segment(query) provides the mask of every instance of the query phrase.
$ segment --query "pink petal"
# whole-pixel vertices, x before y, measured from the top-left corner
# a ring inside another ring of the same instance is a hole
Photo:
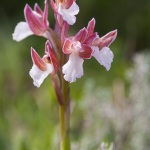
[[[88,37],[84,42],[85,44],[90,45],[91,45],[91,43],[95,40],[97,36],[97,32],[95,32],[95,33]]]
[[[57,7],[55,3],[54,4],[54,0],[50,0],[50,4],[54,12],[57,13]]]
[[[95,46],[99,46],[101,50],[102,44],[103,46],[102,39],[98,37],[92,42],[92,44],[90,45]]]
[[[43,19],[45,26],[49,26],[48,17],[48,2],[49,1],[45,0],[45,6],[43,15]]]
[[[95,26],[95,22],[96,22],[94,18],[90,21],[89,22],[87,28],[88,32],[88,36],[91,36],[93,34]]]
[[[79,54],[80,57],[84,59],[90,59],[94,51],[95,50],[92,50],[90,46],[83,44],[82,47],[82,49],[80,49]]]
[[[87,35],[88,33],[86,28],[84,28],[80,30],[75,36],[74,40],[76,41],[80,41],[80,43],[83,43],[87,37]]]
[[[47,70],[46,63],[44,61],[32,47],[31,50],[31,57],[34,64],[42,71],[46,71]]]
[[[108,33],[99,39],[103,40],[102,41],[103,48],[104,47],[109,47],[112,42],[116,39],[117,35],[117,30],[113,30],[115,31],[112,31]]]
[[[28,4],[25,6],[24,12],[26,21],[29,25],[30,27],[30,28],[34,34],[39,36],[43,36],[44,32],[46,31],[48,27],[46,26],[45,25],[43,21],[42,20],[42,16],[36,12],[32,11],[32,10]]]
[[[34,5],[34,10],[39,14],[42,16],[43,14],[43,12],[37,3]]]
[[[73,41],[71,39],[67,38],[64,43],[63,46],[63,48],[62,49],[65,54],[69,54],[73,51],[72,47]]]
[[[65,40],[68,36],[69,26],[66,22],[64,22],[62,27],[61,36],[61,42],[62,46]]]

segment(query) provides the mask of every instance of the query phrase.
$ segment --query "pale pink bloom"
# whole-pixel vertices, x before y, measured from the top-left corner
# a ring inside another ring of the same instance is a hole
[[[83,65],[84,59],[90,59],[92,55],[93,51],[89,45],[90,41],[92,42],[96,37],[96,34],[93,34],[89,35],[88,30],[85,28],[84,28],[78,32],[74,37],[68,38],[65,41],[63,47],[63,52],[70,55],[69,58],[68,62],[63,66],[62,71],[64,75],[64,79],[69,82],[75,82],[77,78],[81,78],[82,75],[83,77]]]
[[[74,37],[67,38],[64,43],[63,47],[63,51],[65,54],[69,54],[69,59],[67,63],[63,66],[62,71],[64,75],[65,80],[69,82],[75,82],[78,77],[79,79],[82,75],[83,77],[83,65],[84,59],[90,59],[91,57],[92,56],[96,58],[96,60],[108,70],[109,70],[114,56],[112,52],[109,48],[110,44],[114,41],[117,35],[117,30],[112,31],[100,38],[99,37],[95,31],[94,33],[95,24],[95,20],[94,18],[90,21],[89,22],[87,28],[84,28],[77,33]]]
[[[79,12],[79,8],[77,4],[76,5],[75,0],[56,0],[55,4],[53,0],[50,0],[51,5],[55,13],[60,15],[63,19],[65,21],[70,25],[73,25],[76,21],[76,19],[75,14],[76,16]],[[58,16],[56,16],[56,18],[60,24],[61,18]]]
[[[38,36],[42,36],[47,38],[47,34],[46,34],[49,27],[48,16],[48,4],[47,0],[45,2],[45,7],[43,12],[38,5],[39,4],[35,4],[34,9],[33,11],[30,6],[27,3],[24,9],[24,14],[26,22],[19,22],[15,28],[13,35],[13,40],[18,41],[18,42],[29,36],[34,34]]]
[[[90,47],[94,50],[93,57],[95,57],[95,58],[99,63],[105,67],[108,72],[109,68],[110,70],[111,64],[113,61],[114,55],[112,51],[111,51],[109,47],[112,42],[116,39],[117,34],[117,30],[113,30],[115,31],[112,31],[108,33],[104,36],[100,38],[98,37],[93,41],[91,45],[93,45]]]
[[[50,74],[52,75],[56,73],[58,68],[58,65],[57,60],[51,46],[49,41],[47,41],[45,45],[45,54],[42,59],[32,47],[31,50],[31,55],[33,63],[33,65],[29,73],[31,77],[33,80],[33,84],[38,87],[40,87],[40,86],[43,82],[46,77]]]

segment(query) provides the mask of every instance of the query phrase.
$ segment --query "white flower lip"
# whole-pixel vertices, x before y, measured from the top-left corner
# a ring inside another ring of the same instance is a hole
[[[33,80],[33,84],[37,87],[40,87],[44,80],[49,74],[53,72],[53,66],[50,64],[46,64],[47,66],[47,70],[45,71],[40,70],[34,63],[33,65],[29,73],[29,74]]]
[[[72,52],[69,57],[69,59],[67,63],[63,66],[62,70],[64,75],[64,79],[67,81],[71,83],[71,82],[75,82],[77,78],[81,78],[82,75],[83,77],[83,64],[84,60],[77,55],[76,53]]]
[[[75,14],[76,16],[79,12],[79,7],[78,6],[74,1],[70,8],[66,9],[62,7],[62,4],[59,4],[58,7],[58,13],[62,16],[63,20],[65,20],[69,25],[73,25],[76,21],[76,19]]]
[[[107,71],[109,71],[111,66],[111,64],[113,61],[114,56],[113,53],[109,48],[110,47],[103,47],[100,51],[98,47],[93,46],[92,48],[95,50],[93,54],[93,55],[98,62],[105,67]]]
[[[13,35],[12,33],[13,39],[14,40],[18,42],[24,39],[29,36],[34,34],[31,30],[29,26],[26,22],[21,22],[17,24],[15,28]]]

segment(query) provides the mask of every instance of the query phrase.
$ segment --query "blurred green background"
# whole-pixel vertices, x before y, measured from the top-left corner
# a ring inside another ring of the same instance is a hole
[[[105,141],[108,145],[113,145],[113,150],[150,150],[150,58],[150,0],[88,0],[76,0],[80,8],[80,12],[77,16],[77,21],[75,25],[71,27],[70,34],[74,34],[80,29],[86,26],[89,20],[94,17],[96,20],[96,26],[95,30],[102,36],[111,30],[118,29],[118,36],[114,43],[110,47],[114,53],[115,57],[110,71],[108,72],[93,59],[84,62],[84,76],[71,85],[71,104],[72,108],[71,119],[71,132],[72,150],[103,150],[100,144]],[[34,3],[38,2],[41,7],[44,8],[43,0],[34,1],[20,0],[16,0],[12,1],[8,0],[1,0],[0,9],[0,99],[0,150],[58,150],[59,140],[59,129],[58,108],[54,91],[51,84],[51,80],[47,78],[39,89],[33,86],[32,81],[28,73],[32,65],[30,54],[30,46],[34,47],[42,56],[44,49],[45,39],[41,37],[32,36],[18,43],[12,40],[12,34],[17,23],[24,20],[23,8],[27,2],[33,8]],[[51,8],[49,11],[49,20],[52,28],[54,25],[54,18]]]

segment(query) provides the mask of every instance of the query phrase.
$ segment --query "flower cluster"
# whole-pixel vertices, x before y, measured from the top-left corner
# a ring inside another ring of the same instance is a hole
[[[62,75],[66,81],[70,82],[75,82],[77,78],[81,78],[84,74],[83,67],[83,63],[85,59],[89,59],[93,57],[103,66],[108,70],[109,70],[114,57],[113,52],[109,49],[110,44],[114,41],[117,35],[117,30],[112,31],[101,37],[94,30],[95,26],[95,22],[96,22],[94,18],[89,21],[88,25],[82,29],[74,36],[69,36],[68,31],[69,33],[69,26],[74,24],[76,21],[76,16],[79,12],[79,8],[77,4],[76,5],[76,0],[50,0],[50,5],[54,13],[55,21],[56,21],[54,29],[50,26],[48,19],[48,8],[49,10],[48,0],[45,0],[45,7],[43,12],[41,8],[36,3],[33,10],[27,3],[24,10],[25,21],[18,23],[14,30],[13,37],[14,40],[19,42],[20,41],[31,35],[43,36],[46,40],[45,47],[45,55],[41,58],[35,50],[31,47],[31,54],[33,65],[29,73],[32,79],[35,86],[40,87],[46,77],[50,75],[52,79],[55,86],[57,86],[56,81],[57,78],[55,77],[57,74],[59,79]],[[58,89],[58,87],[55,88]]]

